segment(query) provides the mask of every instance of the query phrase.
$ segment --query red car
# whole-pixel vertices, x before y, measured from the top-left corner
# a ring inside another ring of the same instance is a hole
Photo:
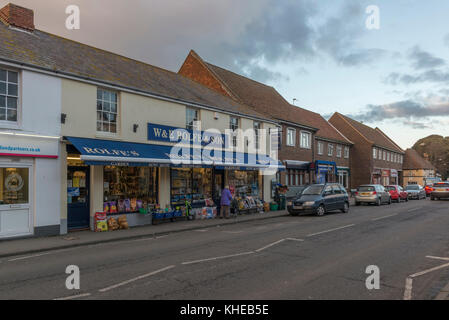
[[[390,185],[385,187],[386,191],[388,191],[390,194],[391,198],[393,201],[397,201],[398,203],[402,201],[408,201],[408,194],[401,186],[397,185]]]

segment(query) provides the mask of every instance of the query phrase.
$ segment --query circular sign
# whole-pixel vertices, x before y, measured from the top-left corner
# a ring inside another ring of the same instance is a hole
[[[12,173],[6,177],[5,182],[5,186],[8,191],[16,192],[21,190],[23,188],[24,184],[23,178],[17,173]]]

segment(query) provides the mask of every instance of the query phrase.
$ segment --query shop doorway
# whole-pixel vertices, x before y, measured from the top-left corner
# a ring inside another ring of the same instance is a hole
[[[33,233],[32,228],[33,224],[31,210],[31,190],[30,177],[32,176],[30,167],[13,166],[9,165],[8,167],[4,167],[0,166],[0,238],[5,237],[10,237],[28,235]]]
[[[90,180],[89,167],[68,167],[67,174],[67,192],[68,214],[68,229],[71,231],[81,229],[86,229],[90,227],[89,185]]]
[[[221,198],[221,193],[224,187],[224,174],[225,174],[224,170],[216,170],[214,171],[213,186],[213,200],[215,204],[219,207]]]

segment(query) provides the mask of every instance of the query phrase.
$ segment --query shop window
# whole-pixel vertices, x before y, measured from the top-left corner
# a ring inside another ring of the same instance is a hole
[[[106,90],[99,88],[97,90],[97,132],[112,133],[114,134],[117,133],[118,113],[118,96],[116,92]]]
[[[287,142],[286,142],[288,146],[295,146],[296,142],[295,140],[296,136],[296,130],[291,128],[288,128],[287,131]]]
[[[17,122],[18,102],[18,95],[19,91],[18,84],[18,73],[13,71],[9,71],[4,69],[0,69],[0,121]]]
[[[208,168],[171,168],[171,203],[175,206],[180,206],[184,205],[186,200],[190,202],[197,200],[212,199],[212,169]]]
[[[308,132],[301,131],[301,141],[300,139],[301,147],[303,148],[310,149],[311,147],[311,134]]]
[[[29,168],[0,168],[0,205],[21,204],[25,204],[29,203]]]
[[[199,121],[199,110],[192,108],[187,107],[186,110],[186,129],[188,130],[192,130],[196,127],[194,127],[194,123],[197,121]]]
[[[243,197],[242,198],[247,196],[258,197],[260,189],[259,188],[259,175],[258,171],[250,171],[229,170],[227,173],[227,182],[230,188],[234,195],[238,197]]]
[[[149,206],[157,204],[158,200],[158,183],[157,172],[158,168],[148,167],[126,167],[104,166],[104,202],[111,208],[110,212],[127,213],[137,212],[141,209],[145,209]]]

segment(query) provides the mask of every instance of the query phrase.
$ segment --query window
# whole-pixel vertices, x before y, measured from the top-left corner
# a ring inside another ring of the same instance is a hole
[[[199,110],[192,108],[186,108],[186,129],[189,130],[193,130],[194,128],[194,123],[195,121],[199,121]]]
[[[255,148],[257,151],[260,147],[260,135],[261,123],[259,122],[254,121],[253,125],[254,133],[255,144]]]
[[[303,148],[305,148],[310,149],[311,145],[311,134],[308,132],[306,132],[302,131],[301,134],[300,146]]]
[[[0,68],[0,121],[17,122],[18,98],[18,91],[19,93],[18,84],[18,73],[13,71],[8,71]]]
[[[323,155],[324,150],[324,146],[323,142],[319,142],[317,143],[318,147],[318,151],[317,151],[319,155]]]
[[[344,149],[344,158],[349,158],[349,151],[350,151],[348,146],[347,145]]]
[[[333,156],[334,145],[332,144],[328,144],[328,156]]]
[[[117,124],[118,110],[117,106],[118,102],[117,98],[117,94],[118,93],[98,88],[97,91],[97,132],[113,133],[117,133]]]
[[[342,156],[342,147],[341,145],[337,145],[336,150],[336,154],[338,158],[341,158]]]
[[[375,148],[373,148],[373,158],[376,159],[377,159],[377,151],[379,151]]]
[[[390,154],[391,153],[387,152],[387,161],[390,162]]]
[[[0,205],[5,205],[24,204],[29,203],[29,168],[0,168]]]
[[[230,117],[230,129],[233,131],[232,142],[233,147],[237,147],[237,132],[233,132],[237,130],[238,130],[239,126],[239,118],[235,117]]]
[[[296,136],[296,130],[291,128],[288,128],[287,131],[287,145],[290,146],[295,146],[296,142],[295,140]]]
[[[386,158],[386,151],[383,151],[383,159],[385,162]]]

